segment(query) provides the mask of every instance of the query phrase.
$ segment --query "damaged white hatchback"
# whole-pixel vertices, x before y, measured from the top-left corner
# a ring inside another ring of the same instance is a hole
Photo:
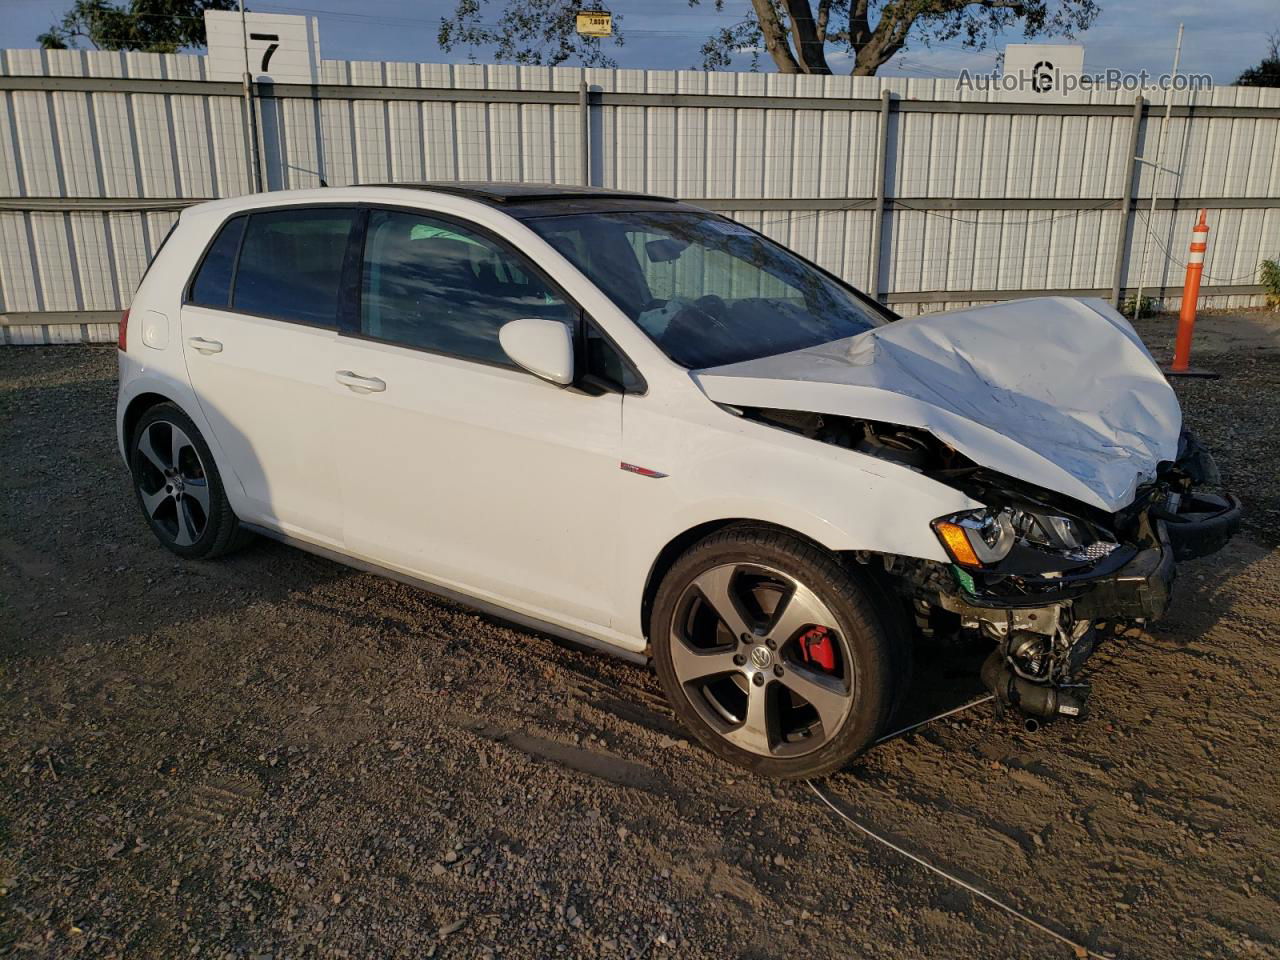
[[[1083,666],[1098,642],[1097,624],[1155,620],[1166,609],[1176,561],[1218,550],[1239,525],[1239,502],[1203,490],[1217,483],[1212,459],[1183,428],[1175,395],[1129,324],[1104,302],[1050,298],[905,319],[755,231],[706,211],[661,198],[569,187],[449,183],[280,192],[206,204],[183,211],[121,323],[118,437],[145,518],[164,545],[192,560],[220,555],[256,532],[459,599],[527,625],[654,664],[676,714],[717,755],[770,777],[812,776],[838,768],[887,729],[911,671],[913,633],[920,628],[982,634],[993,646],[982,677],[1000,702],[1039,718],[1081,715],[1089,687]]]

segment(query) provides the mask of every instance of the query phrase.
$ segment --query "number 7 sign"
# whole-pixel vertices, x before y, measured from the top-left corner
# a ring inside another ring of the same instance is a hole
[[[309,84],[317,83],[320,57],[317,21],[312,17],[248,12],[242,20],[239,12],[205,10],[208,55],[208,79],[237,81],[243,78],[246,68],[255,82]]]
[[[262,41],[266,41],[270,44],[263,53],[260,68],[261,72],[265,74],[269,72],[269,66],[271,58],[274,53],[280,46],[279,42],[280,38],[278,34],[260,33],[255,32],[249,35],[251,40]]]

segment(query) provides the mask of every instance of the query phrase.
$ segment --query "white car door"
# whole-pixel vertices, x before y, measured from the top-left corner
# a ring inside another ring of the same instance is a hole
[[[272,208],[228,221],[207,251],[182,308],[182,335],[188,373],[213,436],[228,483],[238,482],[243,490],[238,505],[242,518],[333,547],[341,544],[341,502],[332,446],[333,360],[342,265],[354,216],[352,207]]]
[[[376,209],[369,212],[356,331],[340,337],[333,385],[343,398],[335,435],[341,472],[347,550],[375,562],[526,611],[606,626],[610,623],[620,477],[621,394],[558,387],[514,366],[500,349],[497,333],[502,324],[528,315],[576,323],[576,311],[534,273],[527,263],[476,229],[419,213]]]

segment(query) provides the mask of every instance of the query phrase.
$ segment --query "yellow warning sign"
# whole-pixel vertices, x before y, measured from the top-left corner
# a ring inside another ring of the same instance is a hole
[[[610,13],[605,11],[583,11],[576,14],[576,31],[583,36],[594,37],[606,37],[612,35],[612,18]]]

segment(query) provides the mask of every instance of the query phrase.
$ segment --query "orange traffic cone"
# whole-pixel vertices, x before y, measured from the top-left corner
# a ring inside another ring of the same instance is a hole
[[[1193,227],[1176,338],[1174,357],[1171,366],[1164,370],[1167,376],[1217,377],[1215,373],[1202,369],[1189,367],[1190,355],[1199,294],[1209,230],[1206,220],[1206,210],[1201,208],[1199,220]]]

